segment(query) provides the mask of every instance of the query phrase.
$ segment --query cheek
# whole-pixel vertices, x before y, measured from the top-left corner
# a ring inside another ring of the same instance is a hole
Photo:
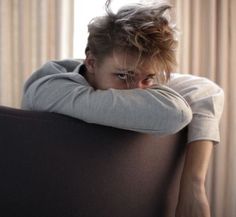
[[[112,88],[117,89],[130,89],[128,85],[125,83],[119,84],[121,83],[117,83],[115,84],[114,84]]]
[[[104,88],[102,89],[107,89],[111,88],[116,89],[128,89],[128,87],[126,83],[126,82],[121,81],[121,80],[114,76],[106,76],[105,78],[104,76],[102,80],[101,78],[100,85]]]
[[[95,82],[96,84],[96,88],[98,89],[105,90],[111,88],[116,88],[116,82],[112,79],[113,78],[108,75],[110,74],[104,73],[97,73],[94,77]]]
[[[126,83],[119,80],[116,78],[112,77],[106,80],[106,84],[105,84],[108,88],[119,89],[127,89],[127,87]]]

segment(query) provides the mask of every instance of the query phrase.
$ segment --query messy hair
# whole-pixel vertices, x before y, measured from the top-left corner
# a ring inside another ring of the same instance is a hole
[[[111,10],[110,6],[111,0],[107,0],[105,7],[106,9],[106,15],[94,18],[88,25],[88,30],[89,34],[86,52],[89,51],[101,62],[106,56],[111,55],[114,51],[118,51],[129,54],[134,54],[138,56],[138,62],[140,63],[147,60],[156,67],[155,69],[159,77],[159,81],[166,81],[169,79],[170,73],[174,71],[177,64],[176,59],[176,49],[178,43],[175,36],[176,30],[174,26],[170,22],[169,17],[165,14],[172,7],[167,3],[154,1],[150,3],[140,3],[124,6],[115,13]]]

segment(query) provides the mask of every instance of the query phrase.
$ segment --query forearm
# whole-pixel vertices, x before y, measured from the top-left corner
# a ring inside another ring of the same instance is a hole
[[[176,210],[176,217],[210,217],[211,215],[210,208],[206,193],[205,186],[205,181],[209,163],[212,150],[213,142],[209,140],[200,140],[202,141],[197,141],[189,143],[188,146],[186,155],[185,162],[180,184],[180,188],[178,204]]]
[[[182,179],[187,179],[193,183],[194,184],[200,185],[204,185],[206,177],[210,159],[212,151],[213,146],[213,142],[212,141],[202,140],[198,140],[200,141],[195,141],[188,144],[185,160],[183,172],[182,177]]]

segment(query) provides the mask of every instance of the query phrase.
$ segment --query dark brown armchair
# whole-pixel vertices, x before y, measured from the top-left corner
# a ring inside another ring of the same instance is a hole
[[[27,111],[0,106],[0,216],[5,217],[168,217],[173,217],[177,201],[179,183],[184,157],[186,132],[183,131],[177,134],[160,138],[155,135],[142,134],[98,125],[89,124],[79,120],[53,113]]]

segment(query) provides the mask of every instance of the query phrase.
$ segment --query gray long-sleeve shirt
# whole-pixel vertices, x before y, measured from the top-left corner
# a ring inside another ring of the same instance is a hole
[[[23,109],[46,111],[54,112],[63,114],[77,118],[87,122],[147,133],[154,133],[161,135],[176,133],[189,123],[189,142],[202,139],[212,140],[218,142],[219,140],[219,121],[223,107],[223,93],[222,89],[212,82],[205,78],[188,75],[173,74],[170,81],[167,86],[161,86],[145,89],[138,89],[120,90],[116,89],[100,90],[94,90],[89,84],[83,76],[79,73],[82,65],[80,62],[73,60],[67,60],[63,61],[52,61],[45,64],[32,75],[25,84],[22,105]]]

